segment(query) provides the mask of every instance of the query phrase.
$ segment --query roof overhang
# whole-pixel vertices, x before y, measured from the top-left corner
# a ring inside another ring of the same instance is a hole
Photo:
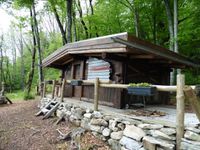
[[[100,55],[104,53],[110,54],[119,55],[123,57],[127,57],[127,55],[130,59],[145,60],[154,61],[154,63],[157,59],[157,63],[162,62],[163,62],[171,68],[195,67],[200,67],[200,64],[193,61],[184,56],[181,55],[162,47],[143,40],[141,40],[135,37],[131,36],[126,32],[124,33],[116,34],[112,35],[95,38],[89,39],[67,44],[60,48],[43,60],[42,65],[43,63],[43,67],[51,67],[60,69],[62,68],[67,64],[74,60],[75,56],[83,56],[81,57],[87,56],[96,57],[94,56]]]

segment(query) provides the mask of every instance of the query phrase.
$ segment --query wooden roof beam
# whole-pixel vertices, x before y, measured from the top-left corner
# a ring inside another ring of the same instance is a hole
[[[133,59],[153,59],[157,57],[153,55],[144,54],[141,54],[139,55],[131,55],[130,58]]]
[[[129,59],[125,53],[124,55],[126,56],[122,57],[124,56],[120,56],[116,54],[102,53],[101,56],[102,59],[112,59],[118,61],[127,61],[125,60]]]
[[[111,37],[115,42],[119,42],[120,43],[128,46],[134,48],[139,49],[144,52],[153,54],[170,60],[178,63],[193,67],[198,67],[199,69],[200,65],[200,64],[196,63],[191,60],[190,60],[185,57],[175,53],[171,51],[165,50],[163,50],[156,48],[155,49],[141,44],[139,43],[127,41],[117,37]]]
[[[62,65],[65,65],[73,61],[75,59],[72,58],[62,63]]]
[[[160,64],[164,63],[169,64],[173,64],[174,62],[170,60],[165,60],[161,59],[163,60],[159,59],[154,59],[156,60],[149,60],[148,63],[162,63]]]

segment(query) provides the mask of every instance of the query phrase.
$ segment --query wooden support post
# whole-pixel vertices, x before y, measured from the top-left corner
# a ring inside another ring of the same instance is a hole
[[[61,91],[61,102],[63,102],[64,94],[65,87],[66,81],[65,79],[62,80]]]
[[[192,107],[194,112],[195,112],[197,117],[199,120],[200,122],[200,103],[197,96],[196,95],[195,91],[189,86],[188,86],[184,88],[184,92],[186,97],[189,101]]]
[[[43,82],[43,87],[42,96],[43,98],[46,97],[46,81]]]
[[[98,106],[99,92],[99,78],[96,78],[94,86],[94,111],[98,111]]]
[[[181,139],[183,138],[184,134],[184,116],[185,102],[184,93],[183,89],[184,91],[185,81],[185,76],[181,74],[178,74],[177,77],[177,88],[176,101],[177,99],[176,108],[176,149],[179,150],[181,145]]]
[[[52,99],[54,99],[55,95],[56,82],[57,81],[53,80],[52,93]]]

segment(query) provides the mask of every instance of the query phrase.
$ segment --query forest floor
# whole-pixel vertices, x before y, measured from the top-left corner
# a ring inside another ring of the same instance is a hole
[[[70,141],[62,141],[58,139],[59,134],[55,129],[63,129],[69,131],[75,127],[66,122],[62,122],[58,125],[53,124],[57,121],[57,117],[53,117],[49,119],[44,120],[40,117],[35,117],[34,114],[39,110],[37,106],[38,102],[37,100],[32,100],[28,101],[18,101],[11,105],[4,105],[0,106],[0,150],[57,150],[55,149],[62,150],[70,150]],[[93,136],[90,132],[86,132],[83,136],[81,140],[81,150],[93,150],[93,148],[91,149],[94,145],[99,145],[95,150],[110,150],[106,143],[97,139],[97,138]]]

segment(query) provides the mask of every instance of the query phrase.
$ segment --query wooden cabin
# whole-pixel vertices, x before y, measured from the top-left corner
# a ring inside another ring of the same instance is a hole
[[[173,68],[198,67],[200,65],[192,61],[187,58],[162,47],[137,38],[125,32],[125,33],[116,34],[112,35],[89,39],[67,44],[54,52],[43,60],[43,67],[50,67],[60,69],[62,73],[62,78],[69,80],[75,79],[86,80],[92,80],[98,77],[103,81],[110,81],[113,83],[119,83],[124,84],[146,82],[153,84],[164,85],[169,85],[170,81],[170,73]],[[126,104],[134,103],[138,98],[128,95],[126,90],[113,88],[100,88],[99,92],[99,103],[101,104],[118,108],[124,108]],[[64,96],[77,98],[84,101],[92,101],[94,96],[94,85],[75,86],[67,85],[66,84]],[[147,103],[167,103],[169,99],[168,93],[160,92],[156,96],[150,99]]]

